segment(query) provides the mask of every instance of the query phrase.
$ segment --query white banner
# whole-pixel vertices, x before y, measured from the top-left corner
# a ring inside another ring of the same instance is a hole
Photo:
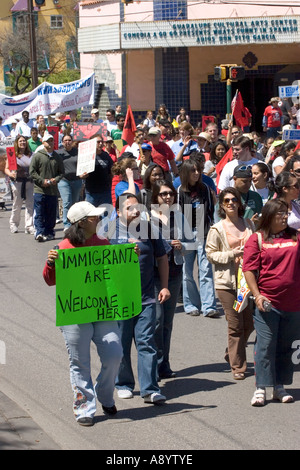
[[[86,77],[76,81],[63,84],[53,84],[44,82],[36,88],[30,92],[25,94],[10,97],[0,93],[0,114],[3,118],[3,125],[11,124],[12,119],[22,119],[22,111],[28,111],[30,120],[40,114],[45,116],[59,112],[64,112],[69,111],[93,104],[94,98],[94,73]]]
[[[96,154],[97,142],[97,138],[95,138],[78,144],[78,151],[77,170],[76,175],[79,176],[85,173],[92,173],[95,169]]]

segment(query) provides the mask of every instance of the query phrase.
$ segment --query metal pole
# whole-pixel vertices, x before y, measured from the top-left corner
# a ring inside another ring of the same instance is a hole
[[[232,94],[231,81],[229,78],[226,83],[226,89],[227,107],[227,114],[230,114],[231,112],[231,108]]]
[[[30,59],[31,67],[32,83],[32,87],[33,89],[37,87],[38,85],[38,76],[37,63],[36,44],[35,27],[34,22],[33,11],[33,0],[27,0],[27,7],[29,18],[29,26],[30,48]]]

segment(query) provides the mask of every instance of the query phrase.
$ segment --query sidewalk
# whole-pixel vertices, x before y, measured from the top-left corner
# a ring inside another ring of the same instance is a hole
[[[52,439],[48,437],[40,427],[33,421],[31,417],[14,402],[1,392],[0,393],[0,450],[60,450],[60,448]]]

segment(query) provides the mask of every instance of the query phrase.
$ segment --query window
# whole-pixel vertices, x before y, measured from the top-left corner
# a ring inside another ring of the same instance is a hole
[[[15,16],[15,28],[17,32],[23,32],[28,33],[28,15],[26,14],[19,14]]]
[[[51,29],[59,29],[63,28],[63,16],[61,15],[51,15],[51,19],[50,26]]]

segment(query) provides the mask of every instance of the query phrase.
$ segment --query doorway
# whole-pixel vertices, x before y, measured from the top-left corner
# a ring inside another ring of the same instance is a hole
[[[245,107],[247,107],[252,115],[252,122],[251,131],[262,132],[262,120],[264,111],[269,102],[270,98],[274,95],[274,75],[265,75],[258,77],[247,77],[241,81],[232,83],[232,97],[234,96],[237,90],[241,93]]]

